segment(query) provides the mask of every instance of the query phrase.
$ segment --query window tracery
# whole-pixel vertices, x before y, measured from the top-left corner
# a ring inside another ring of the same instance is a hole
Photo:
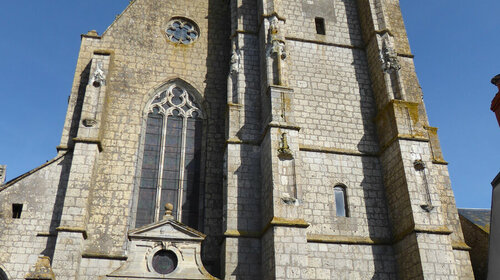
[[[161,212],[165,204],[169,203],[173,205],[172,215],[178,220],[189,226],[197,228],[198,218],[198,206],[200,182],[201,149],[203,117],[202,109],[184,87],[173,83],[164,90],[159,92],[148,107],[148,111],[142,162],[140,183],[136,217],[136,227],[159,221],[162,216]]]
[[[187,20],[178,18],[173,20],[169,23],[167,28],[165,32],[166,32],[167,36],[171,42],[178,44],[185,44],[185,45],[193,43],[197,39],[199,35],[198,29],[195,24]]]

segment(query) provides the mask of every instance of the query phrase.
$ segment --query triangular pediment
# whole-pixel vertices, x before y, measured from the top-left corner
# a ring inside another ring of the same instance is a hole
[[[164,220],[154,223],[129,231],[129,239],[148,239],[163,240],[170,239],[168,240],[176,239],[174,240],[193,241],[200,241],[204,240],[205,236],[204,234],[193,229],[179,222],[172,219],[164,219]]]

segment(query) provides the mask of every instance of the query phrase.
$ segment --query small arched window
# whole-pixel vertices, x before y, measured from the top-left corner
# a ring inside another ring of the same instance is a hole
[[[173,204],[173,215],[176,219],[193,228],[198,228],[199,208],[199,199],[201,159],[203,112],[193,96],[182,85],[173,83],[155,95],[148,108],[146,128],[142,156],[141,176],[136,216],[136,227],[159,221],[163,218],[165,204],[169,203]]]
[[[348,215],[347,200],[346,191],[346,187],[341,185],[338,185],[334,187],[335,202],[336,208],[336,216],[345,217],[349,216]]]

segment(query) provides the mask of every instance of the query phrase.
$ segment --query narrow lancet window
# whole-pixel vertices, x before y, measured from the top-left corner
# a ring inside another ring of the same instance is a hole
[[[346,195],[346,191],[344,186],[339,185],[334,187],[335,200],[336,210],[336,216],[345,217],[349,216],[348,215],[347,206]]]
[[[136,222],[136,228],[162,219],[165,204],[169,203],[173,205],[172,216],[190,227],[198,228],[199,206],[199,190],[201,182],[200,178],[203,114],[195,99],[183,87],[173,84],[165,90],[156,95],[149,108],[147,119],[141,173],[141,177],[137,207]]]

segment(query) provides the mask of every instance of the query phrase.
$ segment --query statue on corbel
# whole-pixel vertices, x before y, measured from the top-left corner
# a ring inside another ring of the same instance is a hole
[[[284,34],[281,30],[279,25],[281,21],[277,15],[273,15],[269,18],[268,43],[268,47],[267,54],[272,60],[272,74],[273,72],[272,79],[273,77],[272,83],[278,85],[283,86],[285,85],[284,72],[284,62],[287,57],[287,52]]]
[[[229,70],[227,83],[228,97],[228,103],[239,104],[239,97],[237,85],[238,83],[238,74],[240,71],[240,51],[237,45],[237,42],[233,42],[232,46],[232,50],[230,60]],[[237,41],[237,38],[232,39]]]
[[[387,92],[389,96],[389,99],[393,99],[406,100],[406,96],[405,92],[404,85],[401,75],[401,65],[396,51],[393,46],[392,37],[387,33],[382,36],[382,47],[380,53],[380,57],[382,69],[387,88]]]

